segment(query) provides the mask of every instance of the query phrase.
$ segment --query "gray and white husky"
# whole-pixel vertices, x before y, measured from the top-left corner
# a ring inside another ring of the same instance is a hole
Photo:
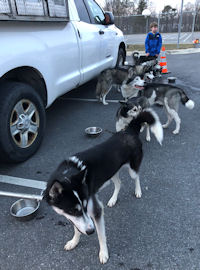
[[[133,75],[133,67],[129,66],[122,66],[124,67],[120,67],[113,69],[108,69],[104,71],[99,75],[98,80],[96,87],[96,97],[105,105],[107,105],[106,98],[107,94],[109,93],[113,86],[113,85],[117,85],[121,86],[122,83],[127,80],[132,79]]]
[[[189,109],[193,109],[195,104],[191,99],[190,100],[184,91],[184,90],[177,86],[172,85],[168,84],[156,83],[150,83],[145,86],[143,90],[141,90],[139,94],[142,96],[146,97],[149,101],[150,105],[159,104],[159,105],[163,105],[166,111],[167,115],[167,121],[163,126],[163,128],[167,128],[173,120],[174,120],[176,124],[176,127],[172,134],[178,134],[180,130],[180,128],[181,120],[178,114],[178,111],[180,102],[184,105]]]
[[[139,77],[141,76],[137,76],[132,80],[124,81],[122,84],[121,89],[121,93],[123,97],[125,100],[126,101],[131,98],[133,97],[137,97],[139,94],[139,90],[140,92],[143,88],[144,89],[145,82],[144,80]]]

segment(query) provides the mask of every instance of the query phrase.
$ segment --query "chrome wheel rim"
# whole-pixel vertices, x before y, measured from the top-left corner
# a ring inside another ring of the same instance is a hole
[[[38,134],[39,124],[39,115],[38,111],[35,106],[30,100],[26,99],[21,99],[15,106],[12,111],[10,119],[10,132],[13,140],[18,147],[22,148],[26,148],[30,146],[35,140]]]

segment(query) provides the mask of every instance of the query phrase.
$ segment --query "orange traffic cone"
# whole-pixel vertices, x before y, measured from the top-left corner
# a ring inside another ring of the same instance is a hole
[[[160,65],[162,68],[162,74],[166,74],[169,73],[168,69],[167,68],[167,64],[165,51],[165,47],[163,45],[161,52],[161,57],[160,55],[161,62],[160,60]]]

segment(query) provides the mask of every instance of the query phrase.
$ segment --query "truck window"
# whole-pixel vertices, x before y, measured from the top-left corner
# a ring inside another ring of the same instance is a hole
[[[100,7],[95,1],[91,0],[87,0],[89,7],[91,11],[93,17],[96,24],[104,24],[105,18],[104,13],[102,9]]]
[[[84,3],[83,0],[75,0],[75,4],[77,9],[80,20],[87,23],[91,23],[88,12]]]

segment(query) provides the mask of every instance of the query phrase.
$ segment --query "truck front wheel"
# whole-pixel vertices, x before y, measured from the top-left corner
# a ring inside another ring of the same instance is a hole
[[[1,83],[0,88],[0,160],[10,162],[21,162],[27,159],[36,152],[42,140],[44,132],[45,126],[45,110],[44,105],[41,98],[37,92],[29,85],[24,83],[18,82],[8,82]]]

